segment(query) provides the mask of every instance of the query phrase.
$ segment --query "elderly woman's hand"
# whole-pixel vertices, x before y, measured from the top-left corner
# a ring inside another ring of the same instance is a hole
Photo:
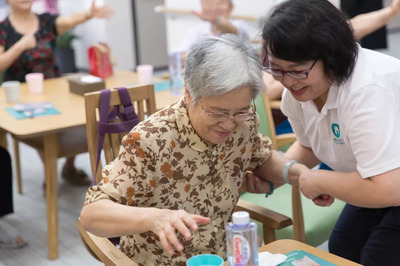
[[[177,251],[182,251],[183,247],[182,243],[178,240],[176,231],[178,231],[181,235],[187,239],[191,238],[191,231],[196,231],[199,225],[204,225],[210,223],[210,218],[198,215],[190,214],[183,210],[176,210],[160,209],[155,216],[151,217],[153,218],[150,230],[156,234],[157,234],[164,249],[166,251],[172,256],[174,252],[173,246]]]
[[[267,181],[262,179],[253,173],[251,172],[247,172],[245,176],[243,181],[242,188],[246,191],[252,193],[265,193],[270,192],[270,185]]]
[[[92,18],[108,18],[113,15],[114,11],[112,7],[107,3],[107,4],[100,6],[97,7],[96,4],[96,0],[93,0],[92,3],[91,8],[89,12],[89,17]]]

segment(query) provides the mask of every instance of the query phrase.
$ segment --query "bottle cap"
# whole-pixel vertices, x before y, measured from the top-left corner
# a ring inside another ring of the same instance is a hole
[[[249,213],[244,211],[239,211],[241,212],[234,212],[232,216],[233,223],[237,225],[245,225],[249,224],[250,220]]]

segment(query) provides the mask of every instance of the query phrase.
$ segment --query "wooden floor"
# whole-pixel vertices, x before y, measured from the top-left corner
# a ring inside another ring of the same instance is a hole
[[[17,250],[8,250],[0,249],[0,266],[51,265],[57,266],[96,265],[102,265],[88,253],[82,243],[76,226],[76,222],[83,204],[86,188],[80,187],[72,186],[64,182],[59,173],[59,258],[55,260],[48,260],[47,236],[46,205],[43,188],[44,176],[44,172],[43,165],[36,151],[21,143],[20,148],[23,185],[23,195],[17,194],[14,185],[14,204],[15,212],[5,217],[4,220],[13,225],[18,229],[22,237],[28,242],[28,246]],[[88,154],[81,154],[76,159],[76,165],[88,173],[90,172],[90,166]],[[60,158],[57,165],[60,171],[65,160]],[[9,138],[9,147],[11,147],[11,142]]]

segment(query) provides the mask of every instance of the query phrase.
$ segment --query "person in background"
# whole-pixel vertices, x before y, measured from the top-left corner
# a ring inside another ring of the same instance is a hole
[[[80,221],[84,229],[98,236],[107,237],[121,236],[120,249],[139,265],[185,265],[185,261],[192,256],[204,253],[211,253],[226,258],[225,227],[239,198],[242,186],[246,188],[244,177],[249,168],[264,177],[268,176],[276,179],[264,190],[271,194],[274,185],[282,184],[282,170],[287,161],[280,153],[272,150],[270,139],[261,135],[258,131],[258,118],[251,102],[263,88],[259,56],[248,40],[244,41],[233,34],[226,34],[220,37],[205,37],[193,45],[186,58],[185,85],[185,95],[176,103],[154,114],[136,126],[122,139],[122,147],[117,158],[102,170],[103,179],[98,185],[90,187],[87,192],[84,206],[81,212]],[[305,165],[297,164],[290,171],[288,178],[294,182],[303,171],[310,171]]]
[[[196,16],[203,20],[203,23],[192,29],[182,43],[176,50],[176,52],[186,53],[192,45],[202,38],[210,36],[219,36],[227,33],[234,34],[240,37],[240,38],[248,40],[249,38],[245,24],[239,20],[231,20],[230,17],[234,7],[232,0],[201,0],[201,11],[192,11]]]
[[[11,11],[8,17],[0,23],[0,71],[5,71],[4,76],[4,80],[17,80],[21,82],[25,82],[25,75],[34,72],[39,72],[43,73],[45,78],[52,78],[60,76],[59,68],[56,63],[55,54],[55,42],[56,36],[64,33],[78,25],[84,23],[93,18],[108,18],[113,12],[112,8],[108,5],[96,6],[96,1],[93,0],[90,9],[86,11],[81,11],[69,16],[44,14],[38,15],[30,11],[34,0],[19,1],[21,0],[7,0]],[[64,179],[73,184],[82,185],[89,185],[91,181],[86,174],[81,170],[76,169],[74,165],[74,156],[67,159],[62,171],[62,175]]]
[[[363,20],[358,18],[353,20],[352,24],[354,28],[361,27],[367,29],[373,27],[375,31],[367,35],[368,34],[363,34],[364,36],[358,36],[355,34],[356,38],[359,40],[362,47],[370,49],[383,49],[387,48],[387,32],[386,25],[388,21],[399,13],[399,11],[395,11],[392,7],[387,8],[383,8],[383,0],[371,0],[367,1],[359,0],[340,0],[340,8],[349,18],[353,18],[360,14],[364,14],[372,12],[379,14],[379,16],[376,16],[371,19]]]
[[[12,225],[8,223],[3,220],[4,216],[13,213],[13,204],[12,181],[12,167],[10,155],[6,149],[0,146],[0,164],[2,172],[1,176],[0,197],[0,203],[1,201],[0,210],[0,248],[9,249],[14,249],[23,247],[27,244],[19,235],[18,231]]]
[[[331,200],[337,198],[347,203],[340,216],[329,240],[329,252],[365,265],[397,265],[400,246],[400,152],[400,139],[398,135],[400,131],[400,60],[375,51],[362,48],[356,41],[351,27],[345,15],[326,0],[289,0],[279,6],[265,22],[262,35],[265,42],[266,56],[262,67],[285,87],[282,99],[281,109],[288,118],[297,140],[284,155],[292,161],[288,166],[297,164],[295,159],[311,168],[322,161],[335,171],[314,170],[306,175],[301,174],[297,182],[303,194],[310,199],[316,199],[322,194]]]

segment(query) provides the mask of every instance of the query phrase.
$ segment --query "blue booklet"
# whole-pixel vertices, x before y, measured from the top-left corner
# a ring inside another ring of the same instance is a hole
[[[294,250],[290,252],[285,254],[287,257],[286,261],[278,265],[279,266],[338,266],[321,258],[302,250]]]

